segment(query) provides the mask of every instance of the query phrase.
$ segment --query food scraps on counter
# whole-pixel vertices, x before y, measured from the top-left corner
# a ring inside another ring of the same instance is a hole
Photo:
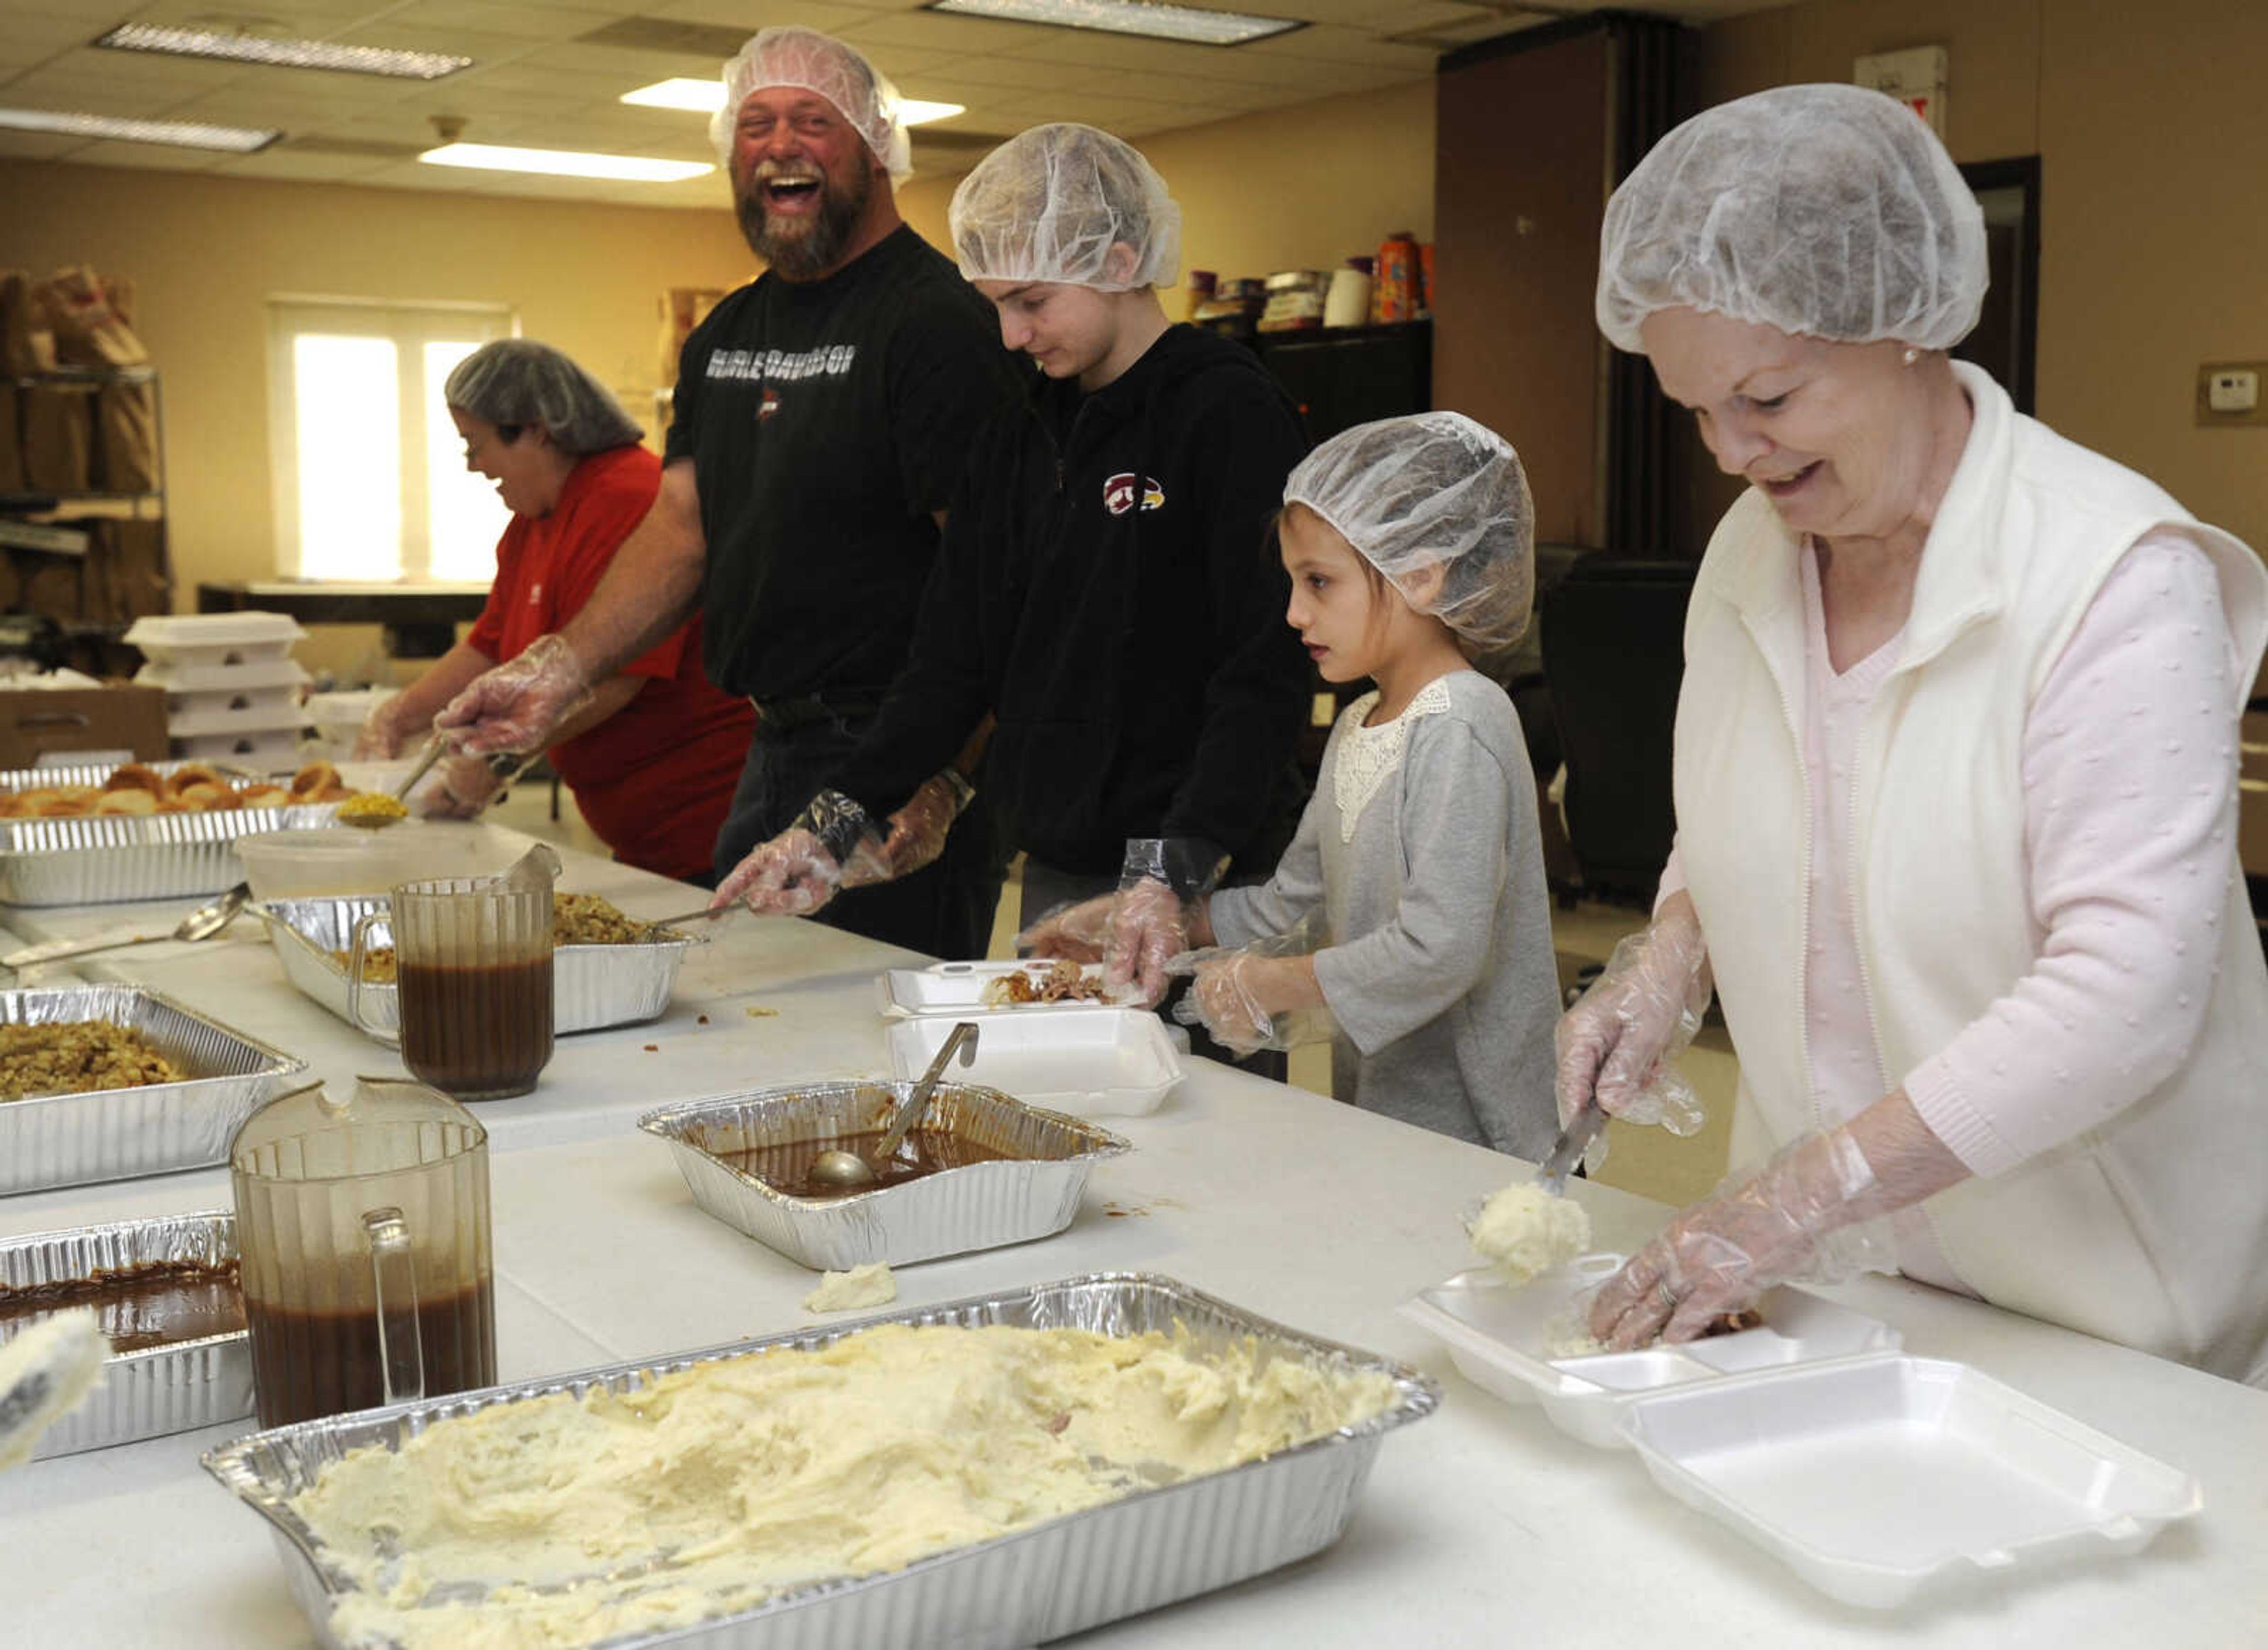
[[[929,1555],[996,1537],[1145,1488],[1256,1460],[1382,1413],[1394,1396],[1386,1376],[1263,1357],[1255,1344],[1206,1345],[1181,1336],[1109,1337],[1081,1330],[882,1325],[813,1350],[789,1347],[703,1363],[618,1395],[598,1389],[497,1403],[333,1461],[288,1504],[357,1589],[341,1598],[328,1627],[343,1642],[390,1642],[409,1650],[480,1643],[585,1645],[625,1632],[656,1632],[754,1607],[780,1591],[828,1579],[894,1571]]]
[[[860,1263],[846,1271],[826,1271],[820,1284],[801,1301],[805,1311],[817,1315],[887,1305],[898,1298],[895,1278],[886,1262]]]
[[[0,1101],[13,1101],[48,1094],[112,1090],[183,1080],[184,1073],[136,1031],[92,1020],[0,1026]]]

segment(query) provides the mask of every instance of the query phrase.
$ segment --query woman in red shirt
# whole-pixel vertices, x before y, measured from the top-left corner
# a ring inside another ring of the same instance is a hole
[[[567,622],[593,593],[616,550],[649,511],[659,487],[660,461],[638,444],[642,432],[606,389],[560,350],[526,339],[491,341],[458,364],[444,387],[450,415],[465,440],[468,468],[490,477],[512,517],[497,546],[498,571],[482,613],[467,638],[372,715],[356,749],[357,757],[391,757],[424,736],[435,714],[474,678]],[[592,829],[625,864],[709,886],[713,846],[753,733],[752,706],[711,686],[702,673],[699,617],[599,685],[592,703],[565,725],[549,755]],[[443,762],[424,811],[468,815],[485,805],[492,779],[482,758]]]

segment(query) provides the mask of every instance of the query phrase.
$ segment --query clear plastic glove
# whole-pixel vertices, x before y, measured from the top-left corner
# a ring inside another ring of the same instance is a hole
[[[1314,952],[1328,938],[1318,910],[1284,934],[1269,936],[1241,947],[1213,947],[1182,953],[1167,962],[1169,975],[1192,976],[1192,987],[1174,1007],[1174,1017],[1183,1025],[1200,1026],[1217,1042],[1241,1057],[1266,1050],[1285,1050],[1329,1037],[1333,1028],[1328,1010],[1309,998],[1320,994],[1300,958]]]
[[[762,916],[808,916],[825,906],[841,888],[862,886],[889,880],[893,872],[883,854],[883,839],[863,807],[844,794],[828,790],[812,799],[788,829],[752,850],[719,884],[709,909],[720,910],[739,902]]]
[[[1557,1110],[1563,1128],[1593,1101],[1610,1115],[1636,1124],[1659,1123],[1675,1136],[1690,1136],[1700,1128],[1704,1115],[1697,1094],[1673,1064],[1692,1042],[1710,999],[1705,941],[1689,901],[1674,900],[1647,931],[1618,942],[1602,976],[1561,1018],[1556,1028]]]
[[[374,705],[357,735],[352,751],[351,759],[357,762],[388,761],[400,755],[406,746],[426,736],[431,725],[413,726],[413,719],[404,713],[404,696],[397,692]]]
[[[436,730],[456,732],[453,742],[460,751],[477,755],[501,752],[528,753],[547,748],[556,730],[593,701],[595,686],[587,669],[559,635],[549,634],[536,637],[524,651],[472,681],[433,720]]]
[[[423,819],[471,820],[503,797],[509,789],[510,764],[501,772],[490,757],[460,754],[443,755],[412,790],[405,803],[410,813]]]
[[[1749,1175],[1734,1178],[1709,1199],[1680,1213],[1597,1292],[1587,1308],[1590,1331],[1616,1351],[1695,1338],[1720,1315],[1746,1307],[1769,1289],[1787,1282],[1835,1283],[1867,1271],[1895,1271],[1895,1245],[1883,1212],[1899,1205],[1896,1188],[1879,1182],[1867,1157],[1845,1129],[1800,1138]]]
[[[1135,839],[1128,841],[1118,893],[1112,906],[1103,953],[1106,988],[1138,998],[1144,1006],[1155,1006],[1168,987],[1167,961],[1186,950],[1194,910],[1218,880],[1226,858],[1209,844],[1191,839]]]
[[[957,772],[948,770],[927,779],[888,820],[889,829],[880,852],[893,879],[904,877],[932,863],[943,851],[952,827],[976,792]]]
[[[1086,963],[1101,962],[1108,941],[1111,911],[1117,896],[1108,895],[1055,907],[1016,936],[1015,946],[1019,956],[1067,960]]]

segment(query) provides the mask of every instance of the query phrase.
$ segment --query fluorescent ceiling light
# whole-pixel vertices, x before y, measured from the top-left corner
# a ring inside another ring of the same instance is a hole
[[[151,121],[55,111],[0,108],[0,128],[239,153],[254,153],[276,142],[284,135],[279,129],[233,128],[185,122]]]
[[[697,177],[716,170],[711,163],[669,160],[652,158],[459,143],[453,143],[421,153],[417,158],[425,164],[626,181],[673,182]]]
[[[622,94],[618,101],[630,105],[712,113],[722,107],[726,91],[721,80],[675,77]],[[905,125],[910,127],[966,113],[966,106],[954,103],[902,98],[899,107]]]
[[[930,0],[926,9],[947,13],[1071,27],[1220,47],[1233,46],[1305,27],[1301,20],[1205,10],[1146,0]]]
[[[115,27],[91,42],[99,48],[217,59],[258,64],[427,80],[438,79],[469,66],[475,60],[463,56],[188,27],[164,26],[129,23]]]

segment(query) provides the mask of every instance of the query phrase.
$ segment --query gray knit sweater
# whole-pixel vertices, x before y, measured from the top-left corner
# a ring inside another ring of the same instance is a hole
[[[1533,780],[1516,713],[1504,692],[1479,673],[1459,670],[1428,685],[1394,723],[1364,729],[1374,692],[1348,706],[1331,733],[1316,790],[1270,882],[1221,891],[1211,897],[1211,919],[1220,945],[1239,946],[1289,931],[1320,903],[1330,940],[1315,956],[1315,972],[1339,1032],[1334,1042],[1333,1093],[1339,1100],[1533,1160],[1544,1157],[1556,1136],[1553,1033],[1559,1006]]]

